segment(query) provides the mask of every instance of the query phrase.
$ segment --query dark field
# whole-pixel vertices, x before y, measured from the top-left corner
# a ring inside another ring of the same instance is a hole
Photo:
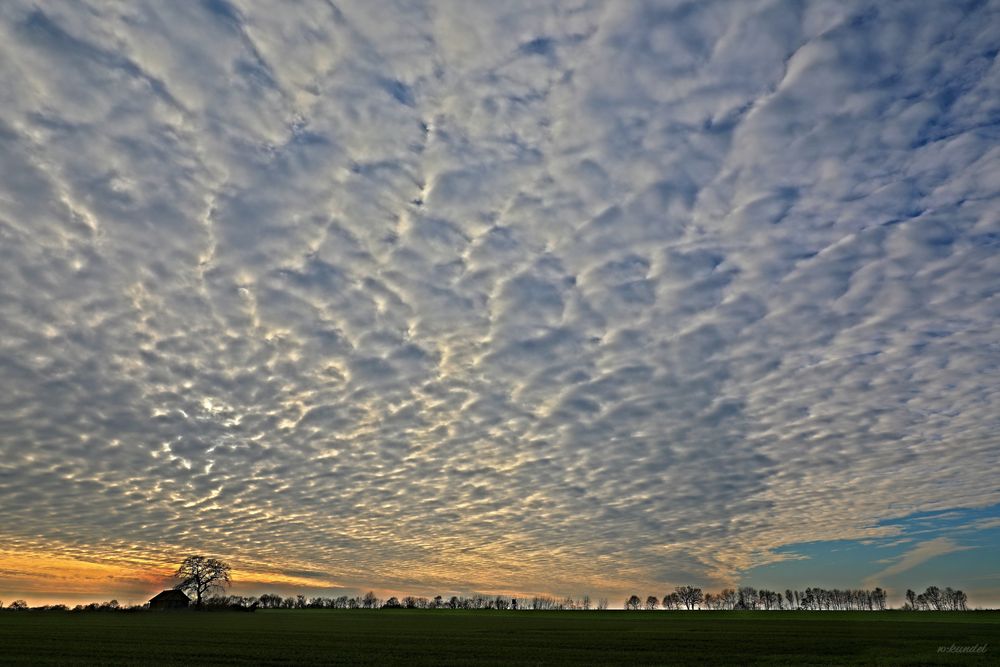
[[[25,612],[0,614],[0,663],[7,664],[313,664],[318,663],[389,664],[621,664],[690,663],[715,664],[877,664],[886,665],[945,664],[978,665],[997,664],[1000,659],[1000,612],[935,613],[877,612],[533,612],[376,610],[372,611],[274,611],[251,613],[109,613]],[[938,646],[963,646],[988,644],[986,654],[939,654]]]

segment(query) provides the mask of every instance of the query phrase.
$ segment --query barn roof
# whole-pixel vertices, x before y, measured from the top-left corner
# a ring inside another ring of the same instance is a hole
[[[190,598],[186,594],[179,590],[175,589],[169,589],[161,592],[152,598],[149,602],[160,601],[177,601],[190,602]]]

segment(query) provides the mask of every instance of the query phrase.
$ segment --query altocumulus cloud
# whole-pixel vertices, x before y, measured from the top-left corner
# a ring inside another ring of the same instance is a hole
[[[233,559],[247,570],[346,586],[612,592],[671,583],[732,583],[744,569],[784,557],[771,550],[789,543],[891,535],[883,520],[916,510],[995,505],[1000,403],[1000,201],[1000,16],[997,3],[707,2],[307,3],[216,2],[199,3],[7,2],[0,9],[0,533],[3,548],[149,565],[195,549]]]

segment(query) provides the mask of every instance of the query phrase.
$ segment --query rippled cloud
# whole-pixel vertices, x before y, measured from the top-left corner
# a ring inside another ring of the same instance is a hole
[[[0,8],[0,542],[0,589],[58,591],[52,578],[27,581],[18,553],[54,554],[77,562],[161,574],[184,553],[205,551],[231,560],[251,579],[306,586],[611,594],[683,583],[728,585],[749,568],[781,560],[787,544],[893,536],[893,516],[1000,503],[992,468],[1000,449],[1000,274],[999,7],[994,3],[383,2],[282,4],[216,1],[201,3],[12,2]]]

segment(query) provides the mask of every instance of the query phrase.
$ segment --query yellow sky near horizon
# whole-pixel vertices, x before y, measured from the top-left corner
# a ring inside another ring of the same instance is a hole
[[[16,599],[24,599],[33,605],[64,603],[68,604],[115,599],[124,604],[142,603],[157,592],[174,584],[173,573],[177,567],[165,561],[117,560],[103,556],[79,557],[46,553],[39,551],[13,551],[0,549],[0,600],[6,604]],[[310,588],[338,586],[336,581],[292,576],[278,572],[251,567],[243,570],[235,569],[233,591],[243,593],[258,592],[267,587],[286,589],[291,587]]]

